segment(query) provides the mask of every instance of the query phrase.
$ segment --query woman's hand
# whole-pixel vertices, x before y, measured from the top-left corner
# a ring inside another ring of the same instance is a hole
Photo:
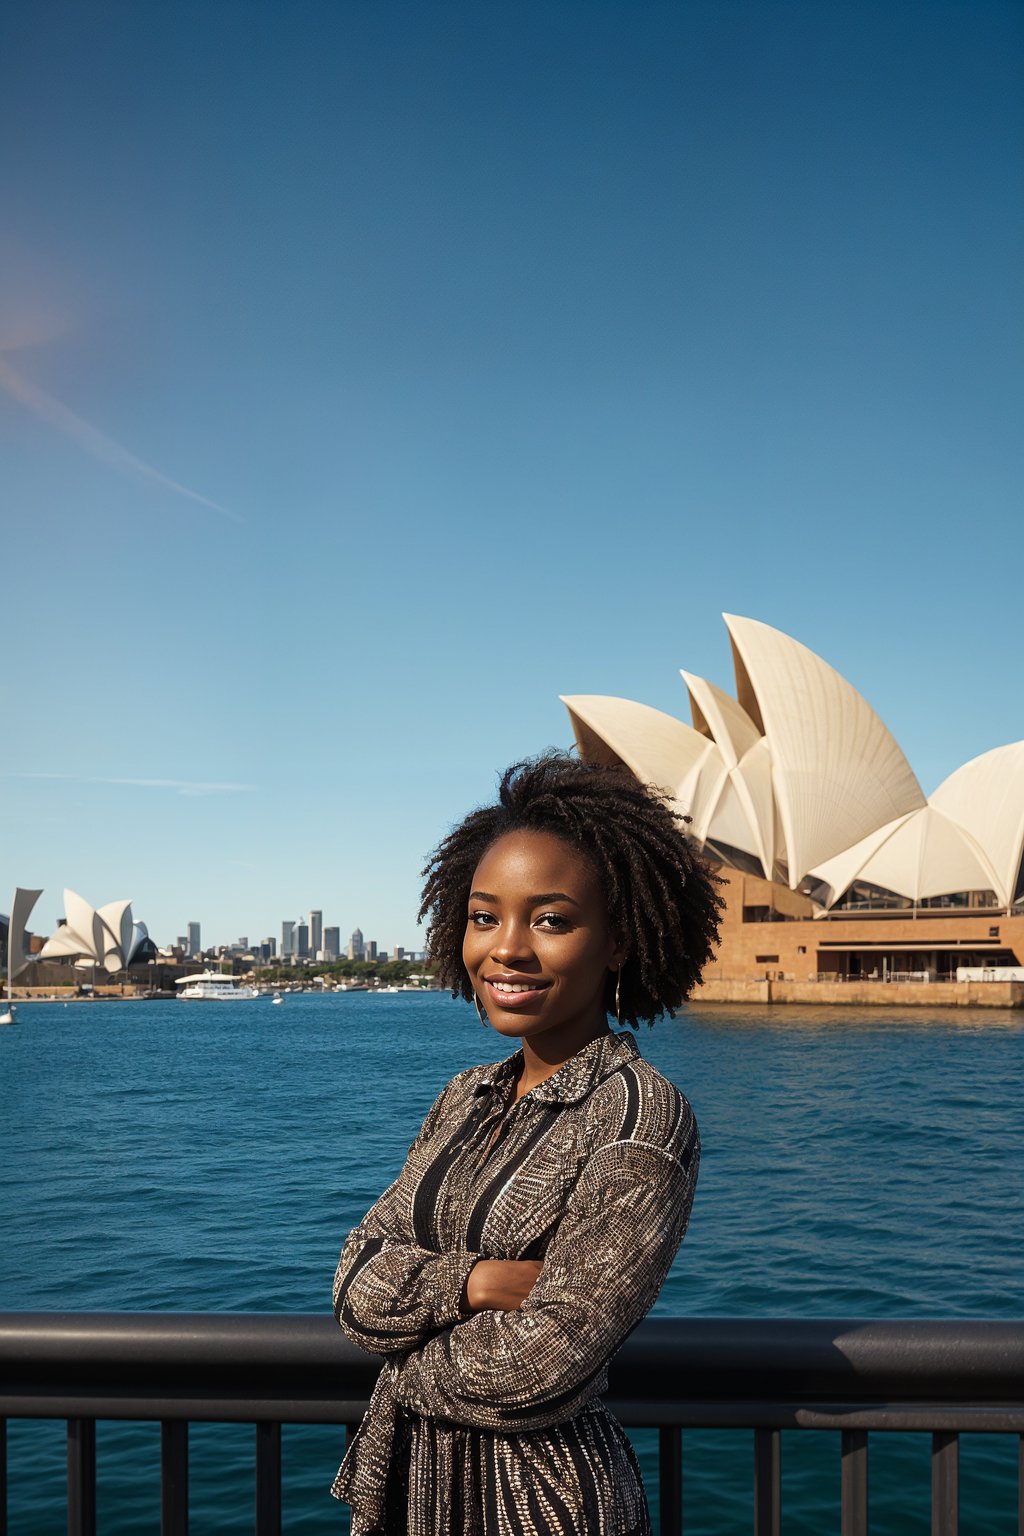
[[[467,1303],[471,1311],[494,1310],[518,1310],[538,1279],[543,1266],[541,1261],[479,1260],[470,1272],[466,1289]]]

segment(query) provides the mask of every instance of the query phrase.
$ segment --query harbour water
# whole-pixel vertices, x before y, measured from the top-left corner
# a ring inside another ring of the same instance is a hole
[[[0,1310],[325,1311],[341,1238],[394,1175],[423,1114],[446,1079],[462,1067],[508,1053],[467,1008],[439,994],[350,994],[270,1002],[41,1004],[21,1008],[17,1027],[0,1031]],[[641,1051],[688,1093],[702,1127],[703,1158],[693,1222],[655,1310],[678,1315],[1019,1318],[1024,1314],[1024,1019],[1011,1013],[716,1008],[696,1007],[640,1035]],[[697,1431],[685,1437],[688,1536],[731,1536],[751,1530],[751,1436]],[[104,1536],[141,1536],[158,1530],[158,1427],[102,1424],[98,1435],[99,1520]],[[242,1427],[194,1426],[191,1432],[192,1536],[252,1531],[252,1430]],[[11,1536],[56,1536],[65,1529],[63,1425],[18,1421],[9,1427]],[[875,1536],[927,1536],[929,1476],[927,1436],[872,1436],[871,1529]],[[783,1437],[783,1507],[786,1536],[823,1536],[838,1529],[839,1437],[795,1432]],[[1011,1437],[964,1436],[961,1527],[966,1536],[1010,1536],[1016,1529],[1016,1446]],[[340,1512],[326,1491],[340,1453],[337,1429],[285,1428],[285,1529],[290,1533],[338,1532]],[[646,1473],[655,1472],[651,1436],[636,1435]]]

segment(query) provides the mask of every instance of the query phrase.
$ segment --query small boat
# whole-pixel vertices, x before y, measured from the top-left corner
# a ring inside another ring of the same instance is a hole
[[[275,993],[272,998],[272,1002],[274,1005],[278,1005],[282,1004],[284,1000],[282,995],[279,993]]]
[[[16,1022],[15,1009],[13,1003],[8,999],[6,1010],[0,1014],[0,1025],[14,1025]]]
[[[181,989],[178,994],[178,1000],[251,1000],[261,996],[255,987],[239,985],[234,978],[215,972],[205,972],[178,979],[174,984]]]

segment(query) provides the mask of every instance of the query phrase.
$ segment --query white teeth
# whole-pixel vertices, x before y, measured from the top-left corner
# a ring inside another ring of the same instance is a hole
[[[524,984],[495,981],[491,984],[498,990],[506,992],[515,992],[515,993],[534,990],[535,988],[533,984]]]

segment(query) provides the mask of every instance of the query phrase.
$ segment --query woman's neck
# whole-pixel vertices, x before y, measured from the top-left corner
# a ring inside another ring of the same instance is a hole
[[[594,1041],[608,1032],[607,1020],[603,1018],[593,1023],[586,1031],[575,1032],[569,1039],[552,1040],[546,1035],[534,1040],[524,1037],[521,1041],[523,1066],[516,1084],[515,1097],[520,1098],[551,1076],[576,1055]]]

